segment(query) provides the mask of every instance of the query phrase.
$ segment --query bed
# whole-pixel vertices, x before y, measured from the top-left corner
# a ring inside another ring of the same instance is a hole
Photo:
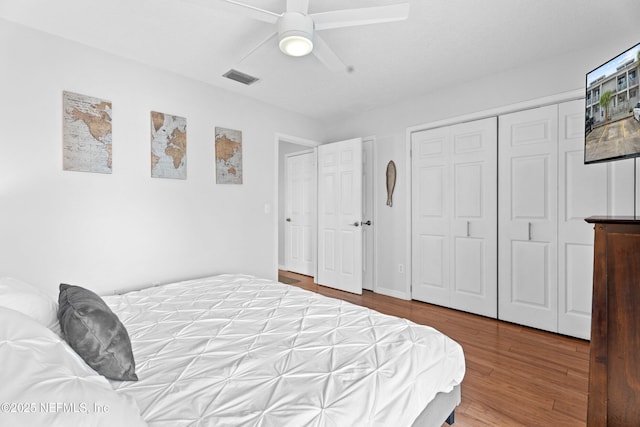
[[[133,407],[139,412],[143,425],[157,426],[441,426],[446,419],[451,423],[454,409],[460,402],[460,384],[466,370],[461,346],[435,329],[291,286],[251,276],[234,274],[179,282],[102,298],[126,327],[135,359],[136,381],[108,381],[127,412]]]

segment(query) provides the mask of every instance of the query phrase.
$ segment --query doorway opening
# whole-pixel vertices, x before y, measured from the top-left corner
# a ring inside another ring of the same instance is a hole
[[[321,145],[314,141],[283,135],[276,135],[278,176],[277,181],[278,216],[277,220],[278,248],[278,269],[284,271],[292,271],[299,274],[294,265],[293,269],[287,259],[287,253],[291,254],[290,250],[292,225],[299,225],[301,218],[295,219],[287,205],[287,199],[289,195],[287,189],[287,161],[302,158],[305,153],[313,153],[314,157],[313,171],[315,188],[313,192],[314,210],[311,253],[313,257],[313,266],[311,275],[308,271],[302,273],[313,278],[315,283],[318,276],[317,231],[317,192],[317,170],[316,166],[317,158],[317,147]],[[363,262],[362,289],[375,290],[375,265],[374,204],[374,137],[363,138],[363,180],[362,197],[363,207],[362,218],[358,221],[363,234]],[[302,227],[298,227],[295,236],[303,236]],[[307,242],[303,238],[297,242]],[[296,248],[297,253],[300,254],[300,248]]]

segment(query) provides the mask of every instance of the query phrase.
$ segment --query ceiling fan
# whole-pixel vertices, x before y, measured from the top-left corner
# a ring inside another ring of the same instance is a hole
[[[348,68],[316,32],[323,30],[405,20],[408,16],[409,7],[408,3],[362,8],[338,10],[308,14],[309,0],[287,0],[285,12],[276,13],[234,0],[214,0],[215,7],[222,8],[261,21],[277,25],[277,31],[273,33],[243,57],[241,61],[277,35],[280,51],[290,56],[298,57],[312,53],[332,71],[346,70]]]

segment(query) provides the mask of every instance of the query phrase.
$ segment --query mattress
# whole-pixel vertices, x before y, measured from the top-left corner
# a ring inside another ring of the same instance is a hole
[[[111,382],[117,392],[136,401],[145,420],[153,426],[409,426],[437,393],[450,391],[461,382],[465,371],[464,355],[461,346],[435,329],[291,286],[246,275],[222,275],[180,282],[103,298],[126,326],[131,339],[139,380],[135,382]]]

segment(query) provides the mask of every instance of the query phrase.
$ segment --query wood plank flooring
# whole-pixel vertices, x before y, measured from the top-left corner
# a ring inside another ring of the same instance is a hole
[[[456,411],[455,427],[586,426],[589,343],[585,341],[542,331],[415,301],[406,301],[366,291],[360,296],[314,284],[312,278],[281,270],[280,275],[298,281],[292,285],[373,309],[383,313],[406,318],[420,324],[429,325],[448,335],[462,345],[465,353],[467,370],[462,385],[462,402]]]

